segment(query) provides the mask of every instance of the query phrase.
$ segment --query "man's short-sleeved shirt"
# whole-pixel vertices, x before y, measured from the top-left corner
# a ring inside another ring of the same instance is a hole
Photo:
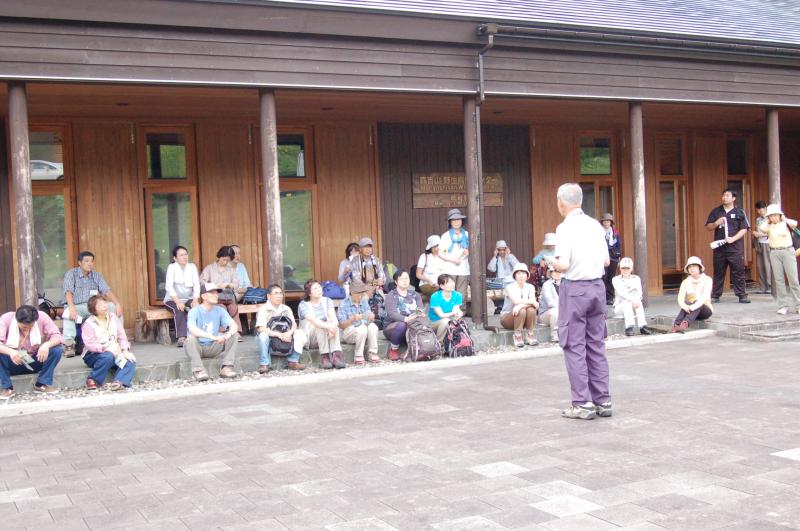
[[[357,326],[368,323],[368,316],[371,311],[366,295],[362,297],[358,305],[349,297],[343,300],[340,305],[337,314],[338,319],[340,323],[352,318],[357,314],[361,315],[362,319],[353,323],[351,326]]]
[[[584,213],[579,207],[570,212],[556,230],[557,241],[554,256],[558,258],[563,258],[569,262],[569,269],[563,273],[563,278],[574,281],[581,280],[595,280],[603,277],[605,270],[605,263],[609,256],[604,229],[598,221]]]
[[[441,309],[443,313],[451,313],[455,307],[461,305],[463,301],[463,297],[462,294],[456,291],[452,291],[450,297],[449,301],[445,299],[441,290],[433,293],[430,299],[428,317],[433,322],[443,319],[437,315],[434,309],[437,307]]]
[[[221,329],[227,329],[233,325],[234,321],[227,312],[222,307],[215,305],[209,310],[205,310],[201,304],[192,308],[188,315],[188,325],[196,327],[211,335],[218,335]],[[206,338],[198,338],[201,344],[211,344],[213,340]]]
[[[725,217],[727,224],[727,234],[725,229],[726,224],[716,227],[714,231],[714,240],[722,240],[728,237],[735,236],[741,229],[750,229],[750,224],[744,211],[740,208],[735,206],[727,212],[726,212],[722,204],[711,211],[708,217],[707,223],[713,223],[720,218]],[[740,251],[744,251],[744,238],[741,238],[735,242],[719,248],[728,250],[733,249]]]
[[[66,271],[63,282],[63,288],[65,295],[69,290],[73,295],[73,300],[74,304],[85,304],[93,295],[104,294],[111,291],[102,274],[96,271],[90,271],[89,275],[84,275],[79,266]]]

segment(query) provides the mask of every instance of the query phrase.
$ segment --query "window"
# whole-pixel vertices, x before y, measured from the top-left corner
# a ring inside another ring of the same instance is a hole
[[[685,137],[679,133],[665,133],[656,135],[656,152],[658,177],[658,202],[657,206],[660,223],[655,227],[659,234],[662,275],[662,282],[665,287],[675,287],[682,279],[682,267],[688,257],[688,243],[690,238],[691,226],[688,222],[687,197],[688,180],[685,171]]]
[[[604,137],[599,137],[579,136],[580,175],[611,175],[612,166],[611,161],[611,142],[610,138]]]
[[[305,136],[302,134],[278,134],[278,165],[280,178],[306,178],[305,161]]]
[[[63,155],[64,147],[62,132],[54,131],[32,131],[29,133],[31,177],[33,181],[59,181],[64,179],[64,159]]]
[[[727,171],[727,175],[744,175],[748,174],[747,140],[742,138],[728,138],[726,143]]]
[[[167,132],[147,132],[146,137],[146,158],[147,178],[157,180],[187,180],[187,174],[186,138],[184,134]]]
[[[172,260],[172,249],[179,244],[187,248],[190,257],[194,255],[193,251],[192,218],[192,207],[191,192],[172,192],[162,193],[154,192],[149,195],[149,222],[152,229],[152,253],[155,293],[157,300],[163,300],[165,293],[166,270]]]
[[[597,219],[605,213],[610,213],[615,216],[615,209],[614,186],[610,184],[597,183],[593,182],[581,182],[580,185],[583,192],[583,197],[582,210],[588,215]]]
[[[280,196],[284,262],[284,291],[302,291],[305,281],[315,277],[313,229],[313,211],[312,192],[308,190],[298,190],[294,191],[281,191]]]
[[[664,137],[658,139],[657,143],[658,157],[660,175],[665,176],[672,176],[683,175],[683,138]]]

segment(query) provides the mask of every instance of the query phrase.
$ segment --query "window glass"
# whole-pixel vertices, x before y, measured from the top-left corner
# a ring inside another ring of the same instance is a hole
[[[286,191],[280,193],[281,213],[281,220],[283,231],[284,274],[284,291],[302,291],[305,281],[314,277],[313,233],[312,228],[312,191]]]
[[[580,137],[580,171],[581,175],[611,175],[611,151],[609,138]]]
[[[36,271],[36,286],[39,293],[44,293],[47,298],[58,305],[63,298],[63,277],[67,267],[65,211],[64,195],[33,195],[33,202]]]
[[[165,293],[165,286],[166,270],[172,259],[172,249],[177,245],[182,245],[188,249],[190,257],[193,256],[192,214],[190,192],[176,192],[174,193],[153,193],[151,214],[152,240],[150,247],[154,267],[156,292],[157,300],[163,300]]]
[[[54,181],[63,180],[64,176],[63,157],[63,139],[60,133],[56,132],[51,132],[31,131],[29,135],[31,177],[33,181]]]
[[[587,183],[585,182],[580,184],[583,194],[582,210],[589,216],[597,218],[597,215],[595,209],[595,185],[591,182]]]
[[[177,133],[146,133],[147,178],[157,180],[178,180],[187,179],[186,148],[185,135]]]
[[[747,168],[747,143],[745,139],[727,139],[727,171],[728,175],[744,175],[748,173]]]
[[[605,213],[610,213],[615,216],[614,199],[614,188],[610,185],[601,185],[599,188],[599,210],[598,214],[601,215]]]
[[[305,167],[305,142],[304,135],[300,134],[282,134],[278,136],[278,159],[279,177],[284,178],[303,178],[306,176]]]
[[[661,212],[661,249],[662,267],[665,269],[677,269],[678,265],[676,261],[677,251],[677,240],[675,210],[675,187],[672,181],[660,182]]]
[[[683,175],[683,154],[682,139],[678,138],[661,138],[658,142],[658,155],[661,175]]]

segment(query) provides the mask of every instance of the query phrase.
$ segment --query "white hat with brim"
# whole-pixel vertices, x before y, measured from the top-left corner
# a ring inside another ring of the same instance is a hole
[[[512,278],[515,277],[516,273],[520,271],[524,271],[529,278],[530,274],[527,266],[525,263],[519,262],[513,267],[512,274]]]
[[[546,233],[544,236],[543,246],[548,246],[550,245],[555,246],[556,244],[556,234],[554,233]]]
[[[626,268],[631,269],[633,269],[633,260],[629,257],[625,257],[620,260],[619,264],[619,268],[622,269]]]
[[[689,257],[685,266],[684,270],[688,275],[689,271],[688,268],[692,265],[698,265],[700,268],[700,272],[703,273],[705,269],[700,258],[696,256]]]
[[[498,249],[504,249],[508,248],[507,242],[504,240],[498,240],[496,243],[495,248]]]
[[[426,246],[426,250],[430,250],[434,247],[439,246],[441,242],[441,239],[439,235],[432,235],[428,237]]]
[[[783,216],[784,215],[779,204],[771,204],[767,206],[766,215],[768,217],[771,215],[775,215],[775,214]]]

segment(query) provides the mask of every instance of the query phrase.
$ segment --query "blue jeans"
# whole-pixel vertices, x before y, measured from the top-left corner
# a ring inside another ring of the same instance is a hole
[[[266,365],[271,366],[271,357],[269,351],[269,342],[270,338],[265,331],[258,334],[257,342],[258,340],[258,347],[260,362],[259,360],[260,365]],[[300,352],[293,351],[287,358],[287,362],[298,362],[300,358]]]
[[[24,365],[15,365],[7,355],[0,354],[0,387],[4,389],[13,389],[13,384],[11,380],[11,375],[18,375],[39,373],[36,384],[48,385],[52,385],[54,372],[63,354],[63,347],[61,345],[50,348],[48,359],[43,363],[38,361],[35,354],[32,355],[34,362],[30,364],[32,370],[30,370]]]
[[[99,385],[103,385],[111,368],[115,366],[115,358],[113,353],[107,351],[102,353],[87,352],[83,358],[84,363],[93,370],[89,377],[96,381]],[[126,387],[130,387],[136,368],[136,363],[132,361],[128,360],[124,367],[116,370],[115,379],[121,383]]]

